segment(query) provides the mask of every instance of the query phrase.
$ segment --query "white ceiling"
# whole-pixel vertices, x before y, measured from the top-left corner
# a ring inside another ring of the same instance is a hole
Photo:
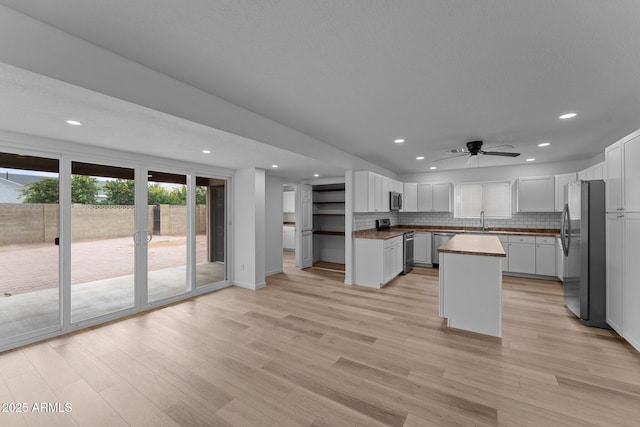
[[[516,158],[482,157],[480,166],[522,163],[529,156],[540,162],[591,158],[601,152],[606,145],[640,127],[640,24],[640,0],[496,0],[316,1],[192,0],[187,3],[168,0],[107,1],[59,0],[0,0],[3,4],[109,50],[397,173],[426,172],[432,160],[447,156],[444,150],[463,146],[468,140],[483,139],[486,145],[512,144],[522,155]],[[463,158],[437,162],[441,169],[466,167],[467,161]],[[575,119],[560,122],[558,115],[572,110],[579,114]],[[395,137],[407,139],[403,145],[392,144]],[[541,141],[552,142],[546,149],[536,148]],[[426,155],[426,161],[415,161],[417,155]],[[172,152],[169,140],[165,149]]]

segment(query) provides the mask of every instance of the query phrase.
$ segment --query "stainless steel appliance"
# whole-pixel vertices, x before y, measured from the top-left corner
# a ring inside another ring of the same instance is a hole
[[[433,232],[432,235],[432,249],[431,254],[432,260],[432,264],[435,268],[439,266],[439,254],[437,249],[445,243],[456,235],[455,233],[439,232]]]
[[[390,219],[386,218],[387,219],[380,219],[376,220],[376,230],[379,231],[390,230],[391,225],[390,224]]]
[[[591,181],[583,181],[567,184],[566,190],[567,196],[567,203],[563,209],[561,228],[561,241],[565,257],[563,277],[563,287],[564,303],[585,325],[603,328],[609,328],[606,322],[606,315],[605,287],[606,283],[605,222],[605,183],[601,179]]]
[[[403,242],[404,254],[403,259],[404,265],[403,270],[403,274],[406,274],[412,270],[414,265],[414,243],[415,231],[406,231],[403,236]]]
[[[398,211],[403,208],[402,207],[402,196],[400,193],[394,192],[390,192],[390,202],[389,206],[391,211]]]

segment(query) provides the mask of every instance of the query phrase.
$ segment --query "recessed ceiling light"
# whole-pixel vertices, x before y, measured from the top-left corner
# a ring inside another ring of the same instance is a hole
[[[541,143],[540,144],[539,142],[538,147],[545,147],[550,145],[550,143],[548,142],[543,142]]]
[[[82,124],[82,123],[76,120],[66,120],[66,123],[73,126],[81,126]]]
[[[428,169],[432,170],[436,170],[438,168],[436,166],[432,166]]]
[[[212,152],[209,150],[205,150],[207,149],[203,150],[202,149],[202,153],[206,154],[210,154]]]
[[[319,177],[319,175],[320,174],[316,173],[312,176],[317,177]]]
[[[535,158],[530,158],[526,159],[526,162],[532,162],[536,160]]]
[[[399,138],[397,139],[396,140],[395,138],[394,143],[398,144],[406,142],[405,141],[405,139]]]
[[[274,164],[270,167],[274,168],[278,168],[278,165],[276,164]]]
[[[423,156],[418,156],[417,155],[416,160],[424,160],[425,157]]]
[[[560,114],[559,119],[569,119],[573,118],[577,116],[577,113],[567,113],[565,114],[561,115]]]

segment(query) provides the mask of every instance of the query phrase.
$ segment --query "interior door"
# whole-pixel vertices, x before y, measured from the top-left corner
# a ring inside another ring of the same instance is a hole
[[[312,266],[313,262],[313,194],[311,185],[302,184],[296,192],[296,196],[300,198],[299,221],[301,224],[299,236],[299,245],[300,251],[296,251],[297,265],[301,268],[307,268]]]

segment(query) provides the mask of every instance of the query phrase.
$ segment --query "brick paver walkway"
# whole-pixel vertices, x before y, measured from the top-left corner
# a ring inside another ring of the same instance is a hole
[[[59,247],[52,244],[25,244],[0,247],[0,298],[6,293],[17,294],[58,287],[59,278]],[[71,260],[72,284],[84,283],[107,278],[113,278],[133,274],[134,266],[134,244],[131,237],[73,243]],[[154,236],[148,250],[148,270],[154,271],[166,268],[186,265],[186,236]],[[196,261],[206,261],[206,235],[198,235],[196,242]]]

